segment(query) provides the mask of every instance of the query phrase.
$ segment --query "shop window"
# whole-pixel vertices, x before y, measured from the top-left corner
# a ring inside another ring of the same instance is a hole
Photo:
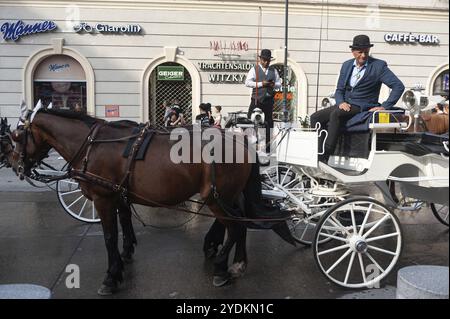
[[[191,76],[186,68],[180,64],[173,62],[168,62],[158,65],[152,72],[150,77],[149,90],[150,103],[149,112],[149,121],[154,125],[164,125],[164,117],[165,109],[162,105],[166,100],[169,104],[176,100],[181,108],[185,119],[186,123],[192,123],[192,81]]]
[[[439,95],[448,97],[449,91],[449,70],[447,69],[440,73],[438,77],[436,79],[433,85],[433,95]]]
[[[86,113],[86,78],[82,67],[79,62],[72,58],[64,55],[53,55],[43,60],[36,69],[34,76],[34,104],[36,104],[40,99],[45,107],[51,102],[54,109],[62,109],[78,111]]]
[[[298,120],[297,116],[298,92],[297,93],[298,83],[297,78],[294,72],[288,67],[287,70],[288,71],[287,78],[287,103],[286,108],[289,113],[289,121],[293,122]],[[277,120],[282,120],[283,118],[284,97],[283,90],[283,85],[275,94],[275,99],[273,114],[273,118]],[[283,82],[284,80],[284,65],[280,64],[275,64],[274,67],[278,72]]]

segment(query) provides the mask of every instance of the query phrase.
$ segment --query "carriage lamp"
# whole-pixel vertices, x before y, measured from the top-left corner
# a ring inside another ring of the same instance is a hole
[[[405,91],[403,94],[401,99],[403,104],[403,107],[409,112],[410,120],[414,122],[414,131],[417,132],[418,119],[421,112],[430,104],[430,100],[428,96],[424,93],[424,89],[422,85],[417,85],[411,89]]]
[[[335,92],[331,93],[326,97],[323,99],[322,100],[321,104],[322,108],[326,108],[331,107],[336,105],[336,102],[334,93]]]
[[[265,116],[263,112],[260,108],[255,108],[251,116],[251,120],[255,125],[259,125],[264,124],[265,120]]]
[[[402,97],[402,101],[405,108],[412,113],[417,115],[429,105],[430,101],[429,97],[425,94],[423,86],[418,85],[404,92]]]

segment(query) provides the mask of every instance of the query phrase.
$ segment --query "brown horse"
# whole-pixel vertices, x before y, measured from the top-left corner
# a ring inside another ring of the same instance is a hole
[[[170,156],[172,146],[177,142],[169,140],[169,135],[155,132],[144,160],[133,162],[132,170],[124,185],[124,177],[130,169],[129,161],[122,156],[122,151],[137,124],[128,121],[108,122],[77,113],[52,110],[40,110],[24,117],[24,124],[10,134],[16,145],[12,158],[13,169],[20,174],[29,174],[32,167],[46,156],[52,147],[70,163],[74,178],[78,179],[83,194],[93,202],[101,220],[108,256],[108,265],[107,274],[98,293],[104,295],[114,293],[122,279],[123,260],[130,261],[133,253],[136,240],[131,220],[130,202],[150,206],[172,206],[186,201],[198,192],[215,216],[226,228],[228,235],[214,262],[214,286],[224,285],[232,275],[241,275],[245,270],[247,262],[246,247],[246,223],[231,219],[225,207],[237,207],[238,202],[244,198],[242,207],[247,210],[245,216],[255,216],[253,211],[261,198],[261,188],[257,160],[250,158],[251,153],[245,152],[244,163],[225,163],[209,164],[202,161],[198,163],[173,163]],[[205,252],[212,247],[216,248],[223,236],[221,229],[216,221],[206,237],[204,246]],[[292,243],[292,238],[285,222],[277,221],[273,229],[286,240]],[[118,231],[117,212],[123,232],[123,254],[118,253]],[[230,251],[236,243],[236,250],[231,275],[228,269],[228,259]],[[202,151],[202,145],[191,144],[191,155]],[[8,153],[7,157],[11,157],[11,151],[3,147]],[[224,151],[234,151],[229,149],[224,145]],[[118,185],[127,187],[114,187]]]

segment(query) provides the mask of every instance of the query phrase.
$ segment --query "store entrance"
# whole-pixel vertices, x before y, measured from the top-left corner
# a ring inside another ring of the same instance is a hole
[[[287,103],[286,108],[289,113],[289,121],[293,122],[298,120],[297,108],[298,100],[298,83],[296,75],[288,65],[287,70]],[[283,87],[275,92],[275,100],[273,112],[273,118],[276,120],[283,120]],[[279,72],[280,78],[284,80],[284,65],[280,64],[276,64],[272,66]]]
[[[152,125],[160,126],[164,125],[164,118],[165,110],[164,101],[166,101],[169,105],[175,102],[180,106],[186,123],[192,123],[192,79],[187,69],[180,64],[172,62],[168,62],[158,65],[153,71],[150,77],[149,90],[149,120]]]

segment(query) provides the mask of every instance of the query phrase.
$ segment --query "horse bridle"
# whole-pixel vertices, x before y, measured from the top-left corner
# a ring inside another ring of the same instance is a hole
[[[17,151],[17,147],[13,149],[13,153],[17,155],[19,159],[18,158],[17,167],[17,173],[20,179],[23,180],[25,176],[29,177],[29,176],[25,174],[25,164],[27,160],[33,161],[33,158],[27,159],[26,148],[27,150],[28,139],[30,134],[31,138],[36,145],[35,140],[35,139],[31,129],[31,124],[27,120],[24,125],[19,125],[17,129],[18,130],[22,130],[24,131],[23,142],[23,144],[21,140],[20,142],[22,146],[20,151]]]

